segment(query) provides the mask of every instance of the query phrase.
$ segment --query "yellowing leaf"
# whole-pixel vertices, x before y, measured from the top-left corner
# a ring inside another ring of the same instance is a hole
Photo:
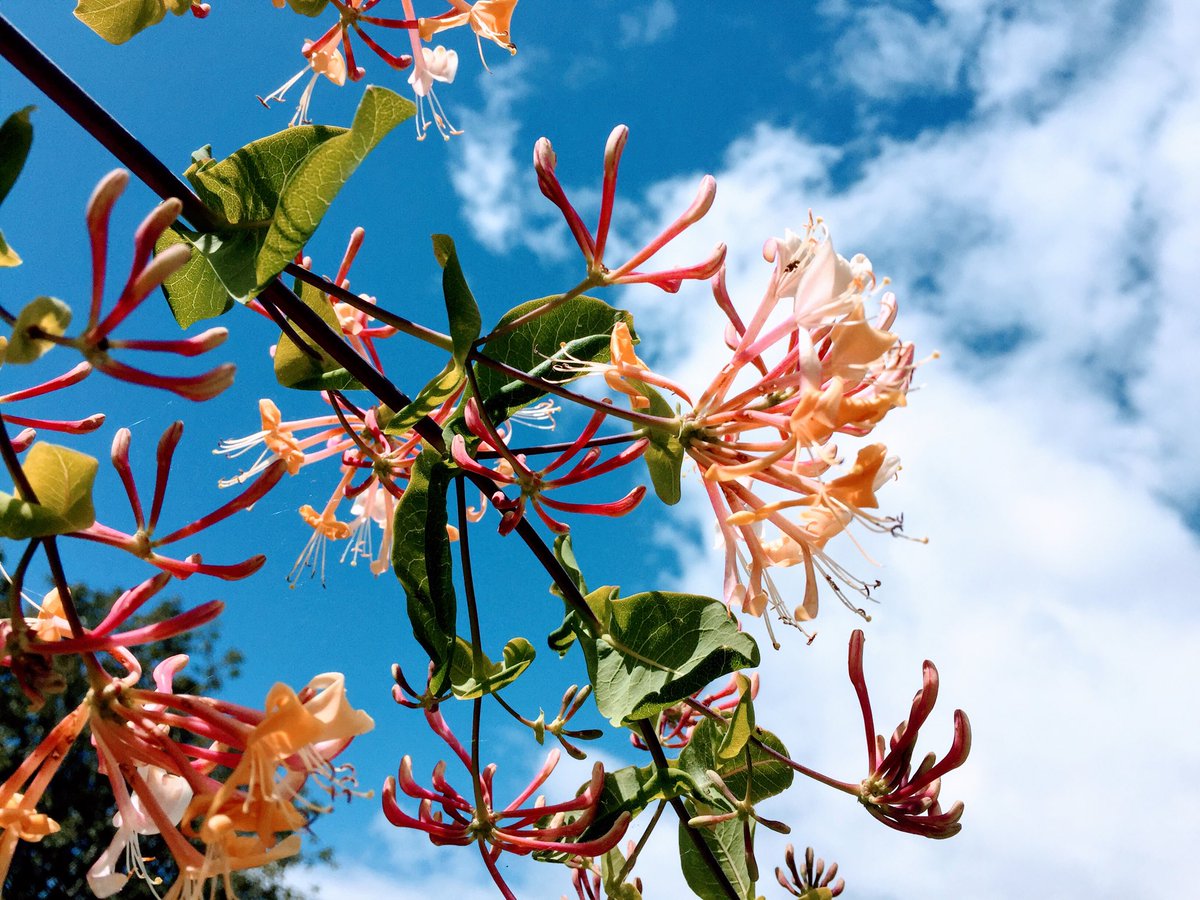
[[[43,296],[35,299],[24,307],[14,323],[6,358],[7,362],[14,364],[32,363],[54,347],[53,341],[29,333],[32,328],[49,335],[61,336],[69,325],[72,317],[71,309],[64,302],[51,297]]]
[[[74,532],[88,528],[96,520],[92,499],[92,489],[98,466],[96,459],[68,448],[38,442],[29,450],[22,468],[38,500],[35,504],[0,491],[0,536],[22,539]]]

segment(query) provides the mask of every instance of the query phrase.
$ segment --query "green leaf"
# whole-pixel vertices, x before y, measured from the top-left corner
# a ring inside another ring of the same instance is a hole
[[[674,767],[662,769],[653,764],[640,767],[630,766],[605,773],[605,781],[597,804],[595,817],[578,839],[582,841],[593,840],[607,833],[615,824],[620,815],[627,812],[634,818],[648,806],[657,801],[695,793],[696,788],[690,773]]]
[[[716,755],[722,760],[731,760],[739,757],[754,731],[755,725],[754,709],[750,693],[750,682],[744,676],[738,675],[737,680],[740,694],[739,701],[727,726],[724,737]]]
[[[446,530],[446,500],[451,471],[439,454],[427,447],[413,465],[409,483],[395,510],[392,558],[393,567],[407,594],[408,612],[414,635],[435,665],[430,688],[435,694],[441,691],[449,674],[456,641],[456,598],[452,577],[451,555]]]
[[[187,263],[164,281],[163,290],[173,315],[181,328],[186,328],[198,321],[220,315],[233,306],[232,292],[217,273],[213,262],[207,259],[208,254],[218,250],[219,237],[214,235],[210,241],[204,241],[201,235],[181,229],[168,228],[160,237],[156,245],[156,252],[160,253],[176,243],[186,243],[193,247],[193,256]],[[225,251],[233,253],[232,243]]]
[[[725,740],[728,728],[706,718],[698,723],[687,746],[680,753],[678,765],[690,775],[707,799],[715,803],[725,803],[706,774],[709,769],[718,773],[735,796],[744,798],[747,785],[748,770],[744,752],[732,760],[723,758],[718,753]],[[784,792],[791,786],[795,773],[790,767],[768,755],[754,743],[750,743],[752,767],[751,801],[755,803]],[[787,749],[775,734],[761,728],[755,728],[753,736],[770,748],[786,756]]]
[[[443,288],[452,344],[452,356],[442,371],[423,388],[410,404],[388,421],[385,431],[390,434],[402,434],[410,429],[422,418],[430,414],[440,407],[460,389],[466,379],[466,359],[481,330],[481,318],[477,304],[465,280],[452,239],[445,235],[436,234],[432,237],[435,255],[443,270]]]
[[[615,589],[606,597],[596,590],[587,598],[605,628],[605,634],[596,640],[578,630],[598,708],[616,726],[646,718],[679,701],[726,673],[759,664],[759,649],[751,636],[740,631],[722,602],[708,597],[670,592],[651,591],[616,600]]]
[[[325,9],[328,4],[329,0],[287,0],[288,6],[295,12],[310,17],[315,17],[321,14]]]
[[[673,429],[662,429],[650,428],[648,432],[650,443],[643,455],[657,496],[665,505],[674,505],[681,499],[681,471],[685,453],[679,432]],[[678,414],[654,387],[629,378],[628,383],[649,399],[651,405],[644,411],[653,416],[670,419],[676,418]]]
[[[443,290],[447,311],[454,359],[463,365],[473,345],[480,335],[482,323],[479,308],[467,283],[458,258],[454,242],[448,235],[434,234],[432,239],[435,256],[443,270]]]
[[[31,118],[35,106],[27,106],[10,115],[0,127],[0,203],[6,198],[22,170],[31,147],[33,132]]]
[[[535,650],[531,643],[524,638],[518,637],[508,641],[503,650],[503,663],[494,663],[481,651],[476,659],[471,643],[460,637],[456,641],[450,668],[451,689],[458,699],[471,699],[499,691],[513,682],[525,671],[535,658]]]
[[[280,194],[257,266],[259,287],[264,286],[290,262],[313,234],[339,191],[372,149],[397,125],[415,114],[415,104],[391,91],[377,86],[367,86],[349,130],[324,142],[309,154],[290,172]]]
[[[31,146],[33,133],[30,115],[35,107],[28,106],[10,115],[0,127],[0,204],[6,198],[23,168]],[[21,264],[21,257],[6,241],[0,232],[0,267],[13,267]]]
[[[642,895],[633,884],[623,881],[617,881],[623,871],[626,861],[625,857],[615,845],[600,860],[602,883],[605,895],[610,900],[643,900]]]
[[[20,256],[6,241],[1,231],[0,233],[0,267],[14,267],[21,264],[22,261]]]
[[[595,298],[579,296],[550,312],[486,343],[485,353],[492,358],[535,376],[565,380],[563,373],[553,371],[554,364],[569,356],[578,360],[606,362],[610,359],[610,335],[616,322],[625,322],[632,329],[632,316]],[[507,419],[513,412],[539,399],[545,393],[480,364],[476,369],[480,392],[486,409],[496,422]],[[497,326],[503,325],[546,303],[550,298],[542,298],[519,305],[504,315]]]
[[[307,354],[286,334],[280,335],[274,358],[274,370],[277,380],[282,386],[303,390],[359,390],[363,386],[344,368],[307,336],[297,332],[306,345],[317,354],[316,358]],[[318,313],[335,334],[342,334],[335,310],[320,290],[307,284],[299,286],[299,296],[308,307]]]
[[[16,364],[32,363],[53,348],[54,344],[51,340],[30,336],[29,329],[34,328],[46,333],[61,336],[69,325],[72,317],[71,308],[56,298],[42,296],[36,298],[24,307],[14,323],[5,362]]]
[[[122,44],[144,29],[159,23],[164,18],[166,9],[163,0],[79,0],[74,11],[74,16],[111,44]]]
[[[219,163],[212,160],[206,149],[193,155],[193,164],[184,173],[203,203],[231,225],[214,233],[200,233],[180,228],[168,230],[159,242],[159,249],[184,239],[195,248],[192,259],[163,284],[169,301],[182,325],[219,315],[228,308],[228,296],[245,303],[275,278],[309,240],[338,192],[365,157],[391,129],[416,111],[411,102],[384,88],[371,86],[366,89],[350,129],[308,125],[292,128],[250,143]]]
[[[0,493],[0,536],[21,540],[37,537],[74,532],[88,528],[96,521],[92,498],[92,489],[98,466],[97,459],[64,447],[38,442],[29,450],[22,468],[39,502],[32,503],[6,493]]]
[[[745,855],[743,825],[741,821],[734,819],[713,826],[694,829],[708,846],[739,897],[745,900],[755,900],[754,885],[748,874]],[[727,896],[696,848],[683,822],[679,825],[679,848],[681,865],[687,884],[701,900],[727,900]],[[707,812],[700,806],[699,812]]]
[[[554,543],[554,554],[582,595],[587,596],[587,587],[573,551],[571,534],[567,533],[557,536]],[[575,639],[576,630],[579,626],[577,617],[571,607],[567,605],[563,623],[548,636],[548,645],[561,656],[565,656]],[[555,582],[550,585],[550,593],[562,598],[564,594]]]

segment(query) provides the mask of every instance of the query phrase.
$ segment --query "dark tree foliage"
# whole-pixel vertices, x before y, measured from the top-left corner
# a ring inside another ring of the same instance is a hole
[[[97,771],[96,756],[84,730],[56,775],[38,808],[60,823],[61,830],[37,843],[20,841],[2,895],[13,900],[60,900],[92,896],[85,879],[88,868],[113,839],[115,806],[107,778]],[[24,757],[84,696],[88,688],[81,665],[70,669],[59,662],[59,670],[66,680],[65,692],[49,696],[40,712],[30,712],[26,699],[8,675],[0,670],[0,680],[6,682],[0,689],[0,781],[15,769]],[[160,660],[184,652],[191,658],[187,667],[174,681],[178,693],[215,694],[226,680],[238,677],[243,656],[236,648],[217,655],[215,626],[135,649],[147,675]],[[278,865],[235,874],[233,883],[239,900],[304,900],[313,894],[303,894],[283,883],[282,869],[297,857]],[[120,592],[97,592],[83,585],[74,585],[71,591],[83,622],[98,622]],[[175,875],[174,866],[159,836],[142,836],[141,846],[151,872],[161,871],[164,881],[155,888],[162,895]],[[131,618],[129,628],[169,618],[184,609],[179,599],[170,599],[157,604],[151,612]],[[155,897],[149,885],[134,876],[118,896],[123,900]],[[331,852],[327,849],[308,858],[331,862]]]

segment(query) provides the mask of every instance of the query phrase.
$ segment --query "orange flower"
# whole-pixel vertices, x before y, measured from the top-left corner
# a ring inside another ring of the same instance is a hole
[[[510,22],[517,0],[479,0],[465,10],[466,4],[461,0],[452,4],[461,11],[445,13],[441,16],[418,19],[419,34],[421,41],[428,41],[439,32],[467,24],[480,39],[487,39],[506,49],[512,54],[516,54],[516,47],[510,39]]]

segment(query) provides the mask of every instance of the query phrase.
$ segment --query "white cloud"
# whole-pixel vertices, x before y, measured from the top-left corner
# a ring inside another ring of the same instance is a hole
[[[518,162],[527,155],[518,145],[520,126],[514,115],[514,105],[524,94],[528,64],[514,60],[494,72],[479,76],[486,105],[483,110],[466,110],[461,113],[463,134],[452,141],[449,171],[452,186],[462,203],[462,212],[477,240],[494,253],[503,253],[521,244],[544,258],[560,258],[565,254],[564,229],[560,220],[546,212],[548,205],[538,192],[534,181],[527,175],[531,162]]]
[[[651,2],[639,7],[636,12],[622,14],[619,18],[620,44],[625,47],[653,44],[667,37],[676,25],[678,17],[673,0],[651,0]]]

